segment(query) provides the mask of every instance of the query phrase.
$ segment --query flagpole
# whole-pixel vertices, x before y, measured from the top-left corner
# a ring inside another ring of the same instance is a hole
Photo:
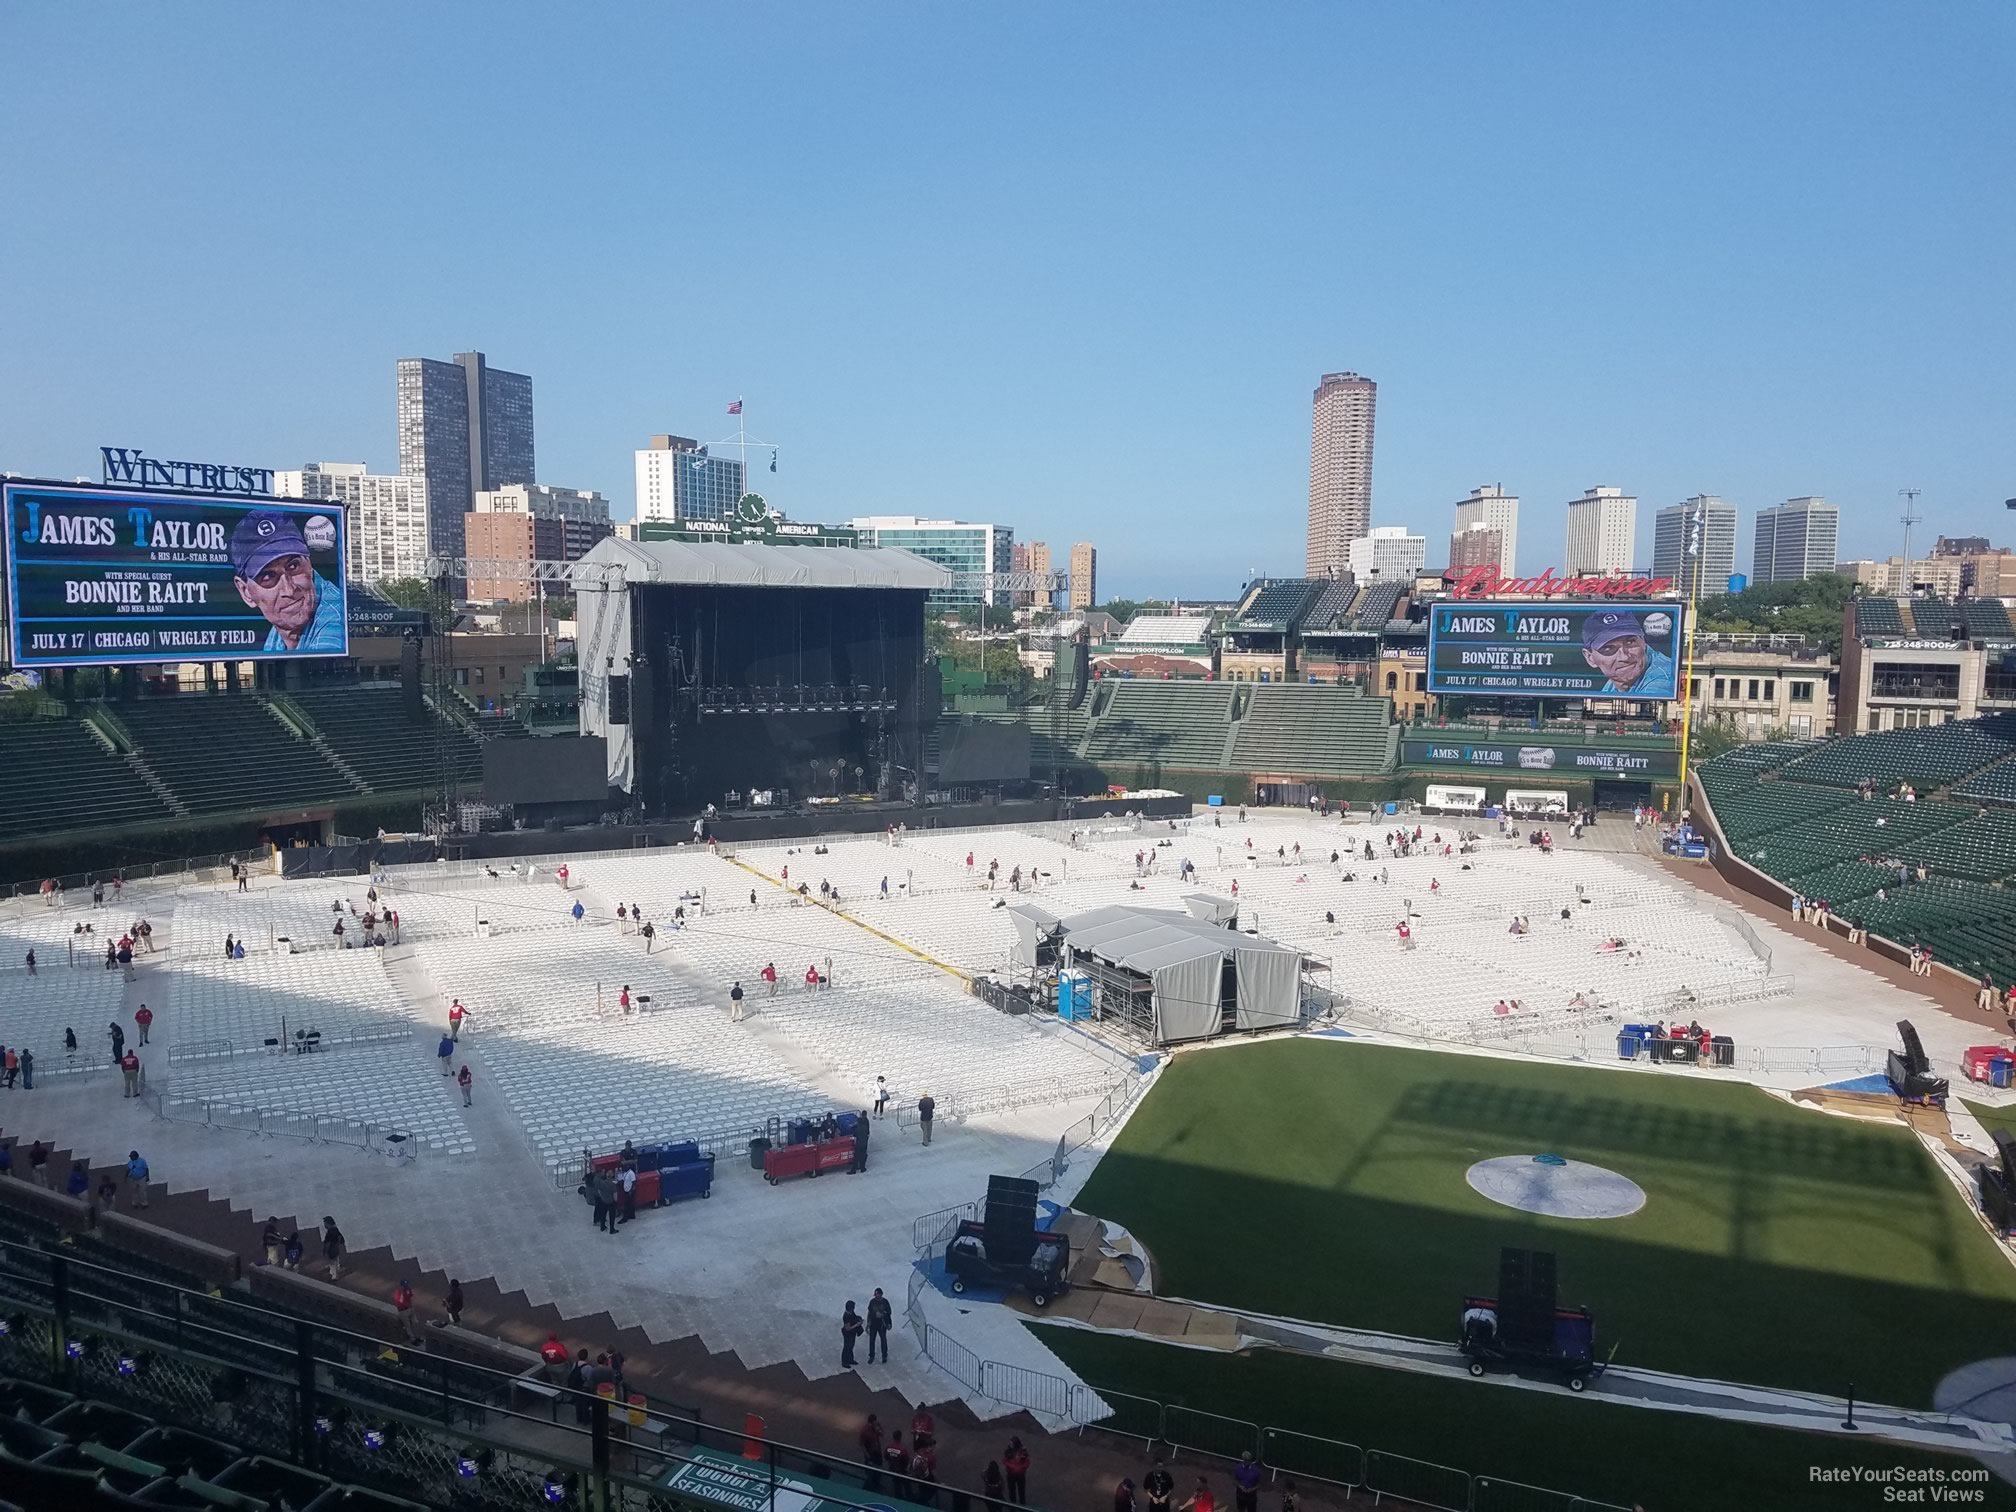
[[[1682,727],[1679,760],[1679,780],[1681,807],[1685,809],[1691,737],[1692,701],[1691,693],[1694,671],[1695,636],[1700,578],[1705,562],[1705,505],[1698,526],[1701,536],[1695,543],[1694,570],[1687,603],[1684,665],[1681,685]]]

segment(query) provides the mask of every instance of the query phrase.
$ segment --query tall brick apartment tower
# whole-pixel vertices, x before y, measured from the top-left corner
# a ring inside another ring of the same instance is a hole
[[[1331,577],[1347,569],[1348,543],[1369,533],[1371,514],[1370,501],[1377,383],[1350,371],[1323,375],[1315,391],[1305,572],[1312,577]]]

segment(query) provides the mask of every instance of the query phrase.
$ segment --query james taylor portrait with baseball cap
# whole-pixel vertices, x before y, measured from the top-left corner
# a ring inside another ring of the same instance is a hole
[[[260,612],[272,627],[262,651],[342,655],[346,648],[344,608],[339,590],[315,571],[310,555],[311,543],[295,515],[265,509],[248,513],[237,525],[230,540],[235,587],[246,604]],[[309,534],[328,534],[328,545],[334,545],[334,525],[324,517],[314,516],[306,522]]]
[[[1675,695],[1675,664],[1670,656],[1654,648],[1647,640],[1671,634],[1672,617],[1662,610],[1642,617],[1632,612],[1608,610],[1590,615],[1583,624],[1581,637],[1585,662],[1608,679],[1598,693],[1631,695],[1642,686],[1645,690],[1638,697],[1666,699]]]

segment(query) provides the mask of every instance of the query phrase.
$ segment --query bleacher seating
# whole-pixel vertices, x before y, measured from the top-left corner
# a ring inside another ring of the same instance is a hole
[[[2002,715],[1923,728],[1887,731],[1840,738],[1790,762],[1783,770],[1787,780],[1852,787],[1866,779],[1887,791],[1900,782],[1909,782],[1922,792],[1951,783],[1985,765],[2016,752],[2016,716]]]
[[[418,724],[407,720],[403,695],[395,685],[345,689],[322,689],[289,693],[287,699],[306,714],[334,752],[376,792],[422,789],[435,782],[439,743],[445,740],[462,782],[481,777],[481,748],[468,733],[430,713]]]
[[[1316,775],[1375,774],[1390,767],[1396,736],[1387,699],[1363,696],[1355,685],[1284,684],[1255,684],[1235,738],[1231,765],[1237,770]]]
[[[1234,689],[1233,684],[1214,682],[1123,680],[1111,683],[1110,701],[1089,729],[1084,751],[1095,762],[1158,764],[1176,767],[1217,768],[1222,764]]]
[[[1346,628],[1351,622],[1351,611],[1362,589],[1354,582],[1340,579],[1330,582],[1305,619],[1305,630],[1320,630]]]
[[[1230,627],[1235,631],[1245,627],[1260,629],[1295,629],[1329,584],[1326,579],[1281,579],[1265,583]]]
[[[1381,630],[1393,618],[1406,591],[1406,584],[1389,583],[1369,585],[1354,607],[1352,621],[1354,628],[1371,631]]]
[[[1785,880],[1865,855],[1914,856],[1913,841],[1952,827],[1971,817],[1971,811],[1961,806],[1927,801],[1912,803],[1888,799],[1856,800],[1788,825],[1780,826],[1741,844],[1731,841],[1736,852],[1768,873]]]
[[[1998,599],[1973,599],[1962,603],[1961,608],[1970,638],[1989,639],[2007,639],[2016,634],[2016,627],[2012,625],[2004,605]]]
[[[154,792],[123,757],[112,752],[80,722],[70,718],[0,722],[0,767],[8,776],[0,786],[0,840],[85,828],[165,820],[171,815]]]
[[[140,700],[117,706],[116,714],[150,768],[193,814],[244,810],[268,812],[285,808],[327,804],[356,796],[358,790],[310,743],[285,727],[262,700],[244,695]]]
[[[1955,785],[1953,792],[1957,798],[2004,803],[2016,803],[2016,761],[2005,760],[1977,773],[1964,782]]]
[[[1861,638],[1903,636],[1908,632],[1896,601],[1886,597],[1866,597],[1856,599],[1856,632]]]
[[[1757,837],[1856,801],[1848,791],[1833,788],[1811,787],[1789,782],[1758,783],[1743,777],[1726,782],[1720,774],[1711,778],[1712,763],[1701,768],[1703,783],[1707,787],[1713,812],[1731,847],[1739,849]]]

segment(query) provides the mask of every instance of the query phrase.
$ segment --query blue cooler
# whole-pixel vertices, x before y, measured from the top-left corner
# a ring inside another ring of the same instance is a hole
[[[701,1159],[699,1147],[695,1141],[677,1142],[658,1147],[661,1168],[685,1164]]]
[[[1996,1056],[1990,1062],[1990,1085],[1999,1088],[2006,1088],[2016,1085],[2016,1058],[2005,1056]]]
[[[669,1163],[661,1167],[659,1201],[661,1205],[689,1196],[710,1197],[716,1161],[712,1155],[697,1156],[693,1160],[676,1163]],[[752,1165],[757,1160],[752,1144]]]
[[[857,1125],[860,1121],[860,1115],[856,1112],[841,1112],[836,1114],[836,1125],[839,1134],[843,1136],[852,1136]]]
[[[1618,1036],[1618,1052],[1621,1060],[1634,1060],[1638,1058],[1643,1047],[1643,1040],[1638,1030],[1640,1026],[1624,1026]]]

